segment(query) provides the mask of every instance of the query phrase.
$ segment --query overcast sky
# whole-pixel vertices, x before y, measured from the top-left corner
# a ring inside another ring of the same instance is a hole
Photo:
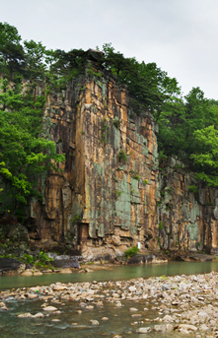
[[[85,50],[111,42],[115,49],[123,53],[126,58],[135,56],[138,61],[154,62],[171,77],[175,77],[182,88],[184,96],[194,87],[199,86],[204,92],[206,97],[218,99],[218,46],[217,42],[218,24],[218,0],[0,0],[0,22],[6,22],[16,27],[23,40],[30,40],[41,41],[47,48],[68,50],[76,48],[81,48]]]

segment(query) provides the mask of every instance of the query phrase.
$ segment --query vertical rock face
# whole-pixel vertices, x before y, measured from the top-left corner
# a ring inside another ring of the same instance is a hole
[[[84,176],[81,176],[80,190],[83,197],[84,205],[82,222],[79,227],[86,228],[86,236],[80,239],[83,243],[83,253],[91,254],[98,251],[100,247],[107,252],[118,249],[123,250],[130,244],[135,244],[139,241],[145,241],[156,237],[157,223],[156,200],[158,196],[158,175],[157,146],[155,132],[155,126],[152,116],[147,112],[144,117],[139,117],[128,109],[129,98],[127,91],[123,88],[118,88],[115,82],[112,78],[97,80],[92,80],[86,83],[86,87],[81,103],[81,108],[78,117],[76,129],[76,149],[83,149],[83,162],[80,167]]]
[[[164,248],[176,248],[194,250],[205,250],[214,254],[217,251],[218,243],[218,212],[218,190],[210,187],[202,187],[194,177],[194,173],[188,172],[182,163],[175,158],[171,158],[162,172],[160,181],[161,197],[158,203],[159,207],[159,230],[158,243]]]
[[[63,173],[50,172],[41,178],[40,189],[43,197],[41,202],[32,200],[31,207],[31,216],[35,221],[39,236],[42,240],[51,239],[58,241],[64,241],[67,237],[73,239],[76,244],[80,246],[84,255],[97,255],[101,253],[114,253],[125,250],[127,246],[136,244],[140,242],[148,247],[153,247],[157,244],[158,224],[158,217],[156,203],[158,196],[158,173],[157,145],[155,132],[156,128],[152,115],[148,112],[139,117],[129,109],[129,97],[126,89],[118,87],[114,79],[107,76],[99,78],[81,77],[65,90],[60,93],[53,93],[48,96],[44,116],[44,134],[56,142],[58,152],[66,155],[66,162],[60,165]]]
[[[205,249],[215,252],[218,245],[218,190],[200,187],[194,178],[194,174],[186,172],[180,162],[171,158],[159,177],[156,134],[157,128],[150,113],[146,112],[140,117],[130,109],[128,91],[123,87],[119,87],[114,78],[106,74],[102,76],[82,76],[67,86],[66,90],[49,93],[44,113],[44,136],[55,141],[58,153],[66,155],[66,161],[59,165],[60,172],[51,171],[40,177],[39,190],[42,196],[41,200],[32,200],[30,209],[32,221],[37,231],[32,238],[40,238],[42,243],[48,240],[71,243],[76,249],[80,249],[83,255],[90,258],[94,256],[123,252],[129,246],[140,244],[141,248],[158,248]]]

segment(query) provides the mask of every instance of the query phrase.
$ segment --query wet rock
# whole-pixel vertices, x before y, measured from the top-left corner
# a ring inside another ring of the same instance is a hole
[[[151,263],[153,259],[153,256],[151,255],[135,255],[131,257],[127,260],[128,264],[142,264]]]
[[[91,324],[96,326],[100,324],[99,323],[97,320],[90,320]]]
[[[133,307],[132,307],[128,309],[130,310],[129,311],[135,312],[139,310],[138,309]]]
[[[70,268],[64,268],[59,272],[62,274],[71,274],[72,272]]]
[[[45,311],[53,312],[58,310],[56,307],[52,306],[48,306],[42,309]]]
[[[117,302],[115,305],[116,307],[120,307],[123,306],[121,302]]]
[[[193,325],[187,324],[180,324],[179,326],[178,324],[177,330],[182,331],[180,330],[189,331],[197,331],[197,327]]]
[[[173,329],[173,325],[169,324],[165,324],[167,325],[154,325],[154,331],[159,332],[172,331]]]
[[[4,302],[0,302],[0,310],[7,311],[9,310],[5,304]]]
[[[42,272],[38,271],[34,271],[33,274],[35,276],[42,276],[44,274]]]
[[[30,299],[34,299],[39,297],[38,296],[37,294],[30,293],[26,293],[28,294],[25,294],[26,297]]]
[[[23,271],[21,275],[24,276],[28,277],[33,275],[33,274],[31,270],[25,270],[24,273]]]
[[[17,316],[19,318],[28,318],[32,317],[32,314],[30,313],[24,313]]]
[[[174,320],[172,316],[168,315],[166,315],[162,320],[165,322],[173,322]]]
[[[68,257],[66,260],[66,258],[62,259],[64,258],[58,258],[58,256],[57,256],[55,260],[50,262],[51,263],[53,267],[58,268],[63,268],[61,269],[68,268],[80,268],[79,262],[77,261],[75,261],[71,259],[69,259],[69,258],[67,255],[66,257]],[[66,256],[59,256],[60,257],[64,257]]]
[[[44,318],[44,314],[40,313],[36,313],[36,314],[31,317],[33,318]]]
[[[151,328],[149,327],[142,327],[136,330],[136,332],[140,334],[146,334],[150,332],[151,330]]]

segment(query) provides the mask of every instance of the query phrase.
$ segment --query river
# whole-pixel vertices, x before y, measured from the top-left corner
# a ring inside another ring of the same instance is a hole
[[[163,275],[168,276],[186,274],[186,275],[195,274],[208,273],[212,271],[218,271],[218,262],[169,262],[162,264],[154,264],[135,266],[118,266],[110,267],[110,270],[96,270],[92,272],[80,274],[76,272],[72,274],[45,274],[39,277],[7,276],[0,278],[0,290],[22,287],[27,287],[39,285],[47,285],[58,282],[69,283],[91,281],[122,280],[134,278],[146,278],[154,276],[161,276]],[[90,270],[92,267],[90,264]]]
[[[40,335],[46,338],[68,338],[72,337],[79,338],[96,338],[101,337],[112,338],[118,335],[123,338],[129,336],[135,338],[140,336],[136,332],[137,327],[141,326],[139,319],[130,317],[129,307],[136,306],[143,315],[142,319],[151,320],[158,316],[153,307],[155,303],[149,303],[144,300],[134,302],[127,300],[122,301],[123,307],[115,307],[113,303],[104,302],[104,306],[96,306],[91,310],[82,309],[82,314],[77,313],[81,308],[79,302],[65,301],[57,307],[62,313],[58,315],[52,315],[48,317],[35,319],[27,318],[17,318],[17,314],[29,312],[32,313],[42,312],[41,307],[43,301],[37,300],[20,300],[9,299],[6,303],[10,311],[5,312],[0,312],[0,337],[7,338],[11,337],[24,338]],[[48,285],[57,281],[68,283],[91,281],[124,280],[141,277],[146,278],[153,276],[161,276],[200,274],[208,273],[212,271],[218,271],[218,262],[191,263],[187,262],[169,262],[169,263],[158,265],[134,266],[116,266],[109,270],[98,270],[93,272],[81,274],[77,273],[67,275],[55,274],[45,275],[38,277],[8,277],[8,276],[0,278],[0,289],[6,289],[39,285]],[[181,334],[174,332],[161,333],[152,331],[150,334],[141,334],[140,337],[179,337]],[[91,325],[90,319],[95,319],[99,321],[100,325],[96,326]],[[145,306],[150,310],[145,313],[143,311]],[[109,317],[107,321],[102,320],[103,317]],[[76,326],[71,324],[76,322]],[[189,337],[193,337],[190,332]],[[60,321],[52,321],[56,319]]]

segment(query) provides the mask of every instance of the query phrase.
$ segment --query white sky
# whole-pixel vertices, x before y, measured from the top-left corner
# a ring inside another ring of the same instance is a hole
[[[179,83],[185,96],[193,87],[199,86],[204,92],[206,97],[218,99],[218,46],[217,42],[218,24],[218,0],[0,0],[0,22],[6,22],[16,27],[23,40],[41,41],[47,48],[68,50],[76,48],[81,48],[85,50],[111,42],[114,48],[124,54],[125,58],[135,56],[138,61],[154,62],[171,77],[175,77]]]

